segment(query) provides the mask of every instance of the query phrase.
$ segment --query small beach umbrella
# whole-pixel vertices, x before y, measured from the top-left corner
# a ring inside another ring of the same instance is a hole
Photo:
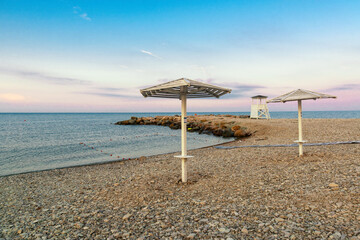
[[[296,141],[299,145],[299,156],[303,156],[303,143],[307,141],[303,140],[302,133],[302,100],[308,100],[313,99],[313,100],[325,98],[336,98],[336,96],[329,95],[301,89],[298,89],[291,92],[287,93],[275,98],[269,100],[267,103],[276,103],[280,102],[284,103],[290,101],[297,101],[298,103],[298,123],[299,139]]]
[[[186,103],[187,98],[199,98],[214,97],[218,98],[223,95],[231,92],[231,89],[224,88],[188,79],[184,78],[168,82],[151,87],[139,90],[144,97],[174,98],[181,100],[181,138],[182,154],[179,156],[174,156],[182,159],[182,182],[187,182],[187,158],[193,157],[187,155],[187,151],[186,132],[187,128]]]

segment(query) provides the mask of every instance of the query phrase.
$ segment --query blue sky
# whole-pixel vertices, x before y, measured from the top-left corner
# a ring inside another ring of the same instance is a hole
[[[249,111],[252,95],[263,94],[274,97],[298,88],[302,88],[337,95],[338,99],[305,103],[304,110],[360,110],[360,14],[360,2],[355,1],[184,1],[32,1],[0,0],[0,112],[44,112],[53,111],[70,112],[175,111],[179,110],[179,100],[143,99],[139,92],[140,88],[184,77],[235,89],[232,94],[221,99],[208,100],[191,100],[188,105],[190,111]],[[275,104],[270,106],[270,110],[296,110],[292,104]]]

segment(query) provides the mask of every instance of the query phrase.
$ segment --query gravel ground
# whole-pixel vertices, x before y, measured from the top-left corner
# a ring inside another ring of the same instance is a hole
[[[7,239],[360,239],[360,144],[304,147],[305,156],[298,158],[298,148],[242,148],[225,150],[215,149],[211,147],[189,151],[195,157],[189,161],[189,180],[187,184],[179,183],[180,175],[180,161],[171,154],[160,155],[139,160],[38,172],[5,177],[0,178],[0,238]],[[241,124],[254,132],[253,136],[244,140],[223,144],[228,146],[261,144],[288,144],[297,139],[297,121],[292,119],[262,120],[242,119]],[[360,119],[303,119],[304,138],[310,142],[326,142],[360,140]]]

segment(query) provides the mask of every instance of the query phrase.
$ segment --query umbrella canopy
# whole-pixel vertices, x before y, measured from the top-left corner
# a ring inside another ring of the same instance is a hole
[[[184,78],[168,82],[151,87],[140,90],[141,94],[145,97],[149,97],[172,98],[178,98],[179,100],[181,94],[186,94],[187,98],[199,98],[214,97],[218,98],[223,95],[231,92],[231,89],[224,88],[196,81]]]
[[[151,87],[139,90],[144,97],[176,98],[181,100],[181,137],[182,154],[179,156],[174,156],[182,159],[182,182],[187,182],[187,158],[193,157],[187,155],[186,130],[187,130],[186,103],[186,98],[199,98],[214,97],[218,98],[223,95],[231,92],[231,89],[224,88],[184,78],[180,79],[161,84]]]
[[[295,141],[299,144],[299,156],[303,156],[303,143],[307,141],[303,140],[302,133],[302,100],[306,100],[313,99],[313,100],[327,98],[336,98],[336,96],[310,91],[308,90],[298,89],[282,95],[278,97],[271,99],[266,102],[271,103],[277,103],[281,102],[284,103],[290,101],[298,101],[298,123],[299,135],[299,139]]]
[[[329,95],[325,94],[302,89],[298,89],[282,95],[278,97],[269,100],[266,102],[271,103],[283,102],[292,101],[305,100],[312,99],[314,100],[322,98],[336,98],[336,96]]]
[[[266,99],[267,97],[268,96],[261,95],[257,95],[250,98],[257,99]]]

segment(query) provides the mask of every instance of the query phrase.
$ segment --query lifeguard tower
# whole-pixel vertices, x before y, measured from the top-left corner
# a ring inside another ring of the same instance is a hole
[[[266,102],[267,96],[259,95],[257,95],[252,97],[251,113],[250,118],[257,119],[270,119],[270,116],[268,108]]]

